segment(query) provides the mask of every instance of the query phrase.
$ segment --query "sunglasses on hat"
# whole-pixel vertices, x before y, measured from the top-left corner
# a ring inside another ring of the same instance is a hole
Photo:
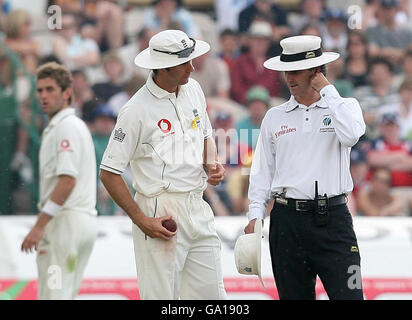
[[[186,58],[190,56],[190,55],[195,49],[196,42],[195,39],[191,38],[188,38],[193,41],[193,46],[191,47],[186,48],[182,50],[175,52],[164,51],[156,49],[153,49],[154,51],[171,55],[177,55],[179,59],[180,58]]]

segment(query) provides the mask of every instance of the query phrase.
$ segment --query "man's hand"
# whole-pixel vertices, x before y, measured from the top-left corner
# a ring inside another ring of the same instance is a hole
[[[324,75],[320,72],[316,72],[312,77],[311,81],[311,85],[314,90],[318,92],[319,92],[326,86],[330,84],[330,83]]]
[[[207,171],[208,177],[208,178],[207,182],[215,186],[219,185],[223,180],[224,178],[225,170],[221,163],[216,162],[212,164],[206,164],[205,166]]]
[[[254,233],[254,229],[255,223],[257,219],[256,218],[252,220],[249,223],[244,229],[245,234]]]
[[[33,252],[33,249],[37,251],[39,242],[40,242],[43,237],[45,229],[48,223],[52,218],[53,217],[49,215],[41,212],[39,215],[36,223],[24,240],[21,246],[21,250],[27,253],[29,253]]]
[[[169,240],[174,236],[176,235],[177,231],[173,232],[168,231],[162,224],[162,221],[172,219],[174,218],[172,216],[168,216],[157,218],[153,218],[145,216],[142,222],[138,224],[136,223],[141,230],[148,236],[152,238],[160,238],[165,240]]]
[[[43,237],[45,227],[40,226],[36,224],[31,230],[25,238],[21,246],[21,250],[27,253],[32,253],[34,248],[36,252],[37,251],[39,242],[40,242]]]

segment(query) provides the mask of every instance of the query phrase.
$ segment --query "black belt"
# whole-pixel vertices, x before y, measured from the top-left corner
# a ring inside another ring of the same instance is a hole
[[[298,211],[313,211],[315,208],[315,200],[303,200],[288,198],[275,197],[276,203],[286,206],[288,206],[292,209]],[[328,206],[329,208],[344,204],[346,204],[346,196],[347,195],[344,194],[336,196],[329,198],[328,199]]]

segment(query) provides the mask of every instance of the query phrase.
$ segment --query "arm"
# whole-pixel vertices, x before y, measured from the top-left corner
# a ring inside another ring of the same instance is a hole
[[[325,101],[334,116],[335,124],[335,131],[338,138],[342,145],[349,147],[353,146],[365,132],[366,126],[364,121],[359,103],[354,99],[342,99],[334,86],[329,83],[329,82],[322,73],[318,72],[314,74],[312,81],[312,87],[318,92]]]
[[[383,151],[371,150],[367,155],[367,159],[369,164],[373,167],[384,167],[389,168],[392,170],[396,168],[397,171],[399,167],[404,166],[409,162],[406,160],[407,156],[404,151]],[[412,169],[410,166],[409,169]]]
[[[398,216],[402,213],[404,208],[404,204],[402,198],[398,196],[393,195],[392,198],[392,202],[389,204],[385,206],[380,209],[380,215],[383,216]]]
[[[270,191],[272,182],[276,169],[275,151],[271,139],[271,131],[269,126],[273,123],[273,119],[268,119],[268,112],[262,122],[261,129],[252,162],[249,181],[248,197],[250,201],[249,208],[248,218],[250,222],[245,229],[245,233],[254,233],[254,224],[257,217],[264,219],[267,212],[267,205],[270,198]]]
[[[379,213],[377,209],[371,202],[369,198],[368,192],[368,188],[363,188],[363,189],[359,191],[358,200],[358,206],[360,211],[367,216],[379,216]]]
[[[133,222],[135,224],[147,235],[152,238],[162,238],[168,240],[177,233],[175,232],[171,232],[162,226],[162,221],[173,218],[170,216],[155,218],[146,217],[132,197],[126,184],[121,175],[117,174],[101,169],[100,172],[100,178],[105,187],[115,202],[123,209]]]
[[[40,212],[36,223],[24,240],[21,246],[21,250],[26,252],[30,252],[34,249],[37,250],[39,242],[43,237],[44,232],[48,222],[54,217],[44,212]],[[58,205],[62,206],[70,195],[76,183],[76,179],[74,177],[66,175],[62,175],[58,177],[58,181],[49,199],[50,200]]]
[[[218,185],[223,181],[224,177],[225,170],[223,166],[218,161],[217,150],[215,142],[213,138],[209,137],[204,140],[204,165],[206,169],[208,176],[208,182],[214,186]]]

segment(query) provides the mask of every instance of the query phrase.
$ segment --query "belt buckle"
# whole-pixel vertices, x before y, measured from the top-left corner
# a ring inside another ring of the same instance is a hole
[[[302,209],[300,208],[300,204],[304,204],[308,202],[305,200],[296,200],[295,203],[296,211],[308,211],[304,209]]]

